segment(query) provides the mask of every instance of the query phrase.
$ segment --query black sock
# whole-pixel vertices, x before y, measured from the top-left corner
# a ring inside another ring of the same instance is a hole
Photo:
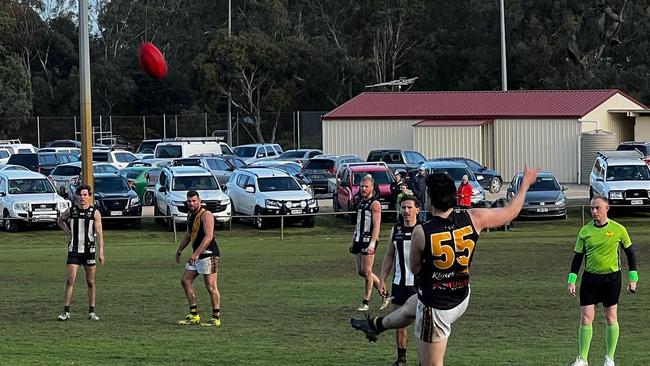
[[[369,305],[369,300],[367,299],[363,299],[362,304]]]
[[[220,309],[218,308],[213,308],[213,312],[212,317],[216,319],[219,319],[220,317]]]
[[[401,362],[406,362],[406,355],[407,349],[397,347],[397,352],[398,358],[397,360]]]
[[[64,306],[64,312],[70,312],[70,306]]]
[[[382,325],[382,321],[384,317],[378,317],[374,319],[372,323],[377,332],[380,333],[386,330],[386,328]]]
[[[95,310],[95,306],[89,306],[89,313],[93,313]]]
[[[194,305],[190,305],[190,314],[193,315],[197,315],[198,313],[198,307],[195,303]]]

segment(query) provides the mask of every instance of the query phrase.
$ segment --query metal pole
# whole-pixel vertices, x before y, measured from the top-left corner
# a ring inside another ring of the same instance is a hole
[[[301,143],[300,138],[301,140],[300,133],[300,111],[298,111],[296,112],[297,128],[297,139],[298,137],[297,145],[298,147],[296,148],[300,149],[301,147]]]
[[[282,215],[281,218],[281,240],[284,240],[284,215]]]
[[[76,120],[76,116],[73,116],[74,133],[74,135],[73,140],[77,140],[77,134],[78,130],[77,132]],[[81,137],[82,136],[78,137],[81,138]],[[80,134],[80,131],[79,132]]]
[[[142,118],[143,124],[143,140],[146,140],[146,118],[143,114]]]
[[[233,147],[232,138],[232,97],[229,89],[228,94],[228,105],[227,109],[228,119],[228,144]],[[231,0],[228,0],[228,38],[230,38],[232,33],[232,5]]]
[[[110,131],[109,129],[110,138],[113,138],[113,132],[112,119],[112,115],[109,115],[109,127]]]
[[[175,137],[178,137],[178,126],[177,115],[174,116],[175,126]]]
[[[81,129],[82,163],[82,182],[93,187],[94,185],[92,162],[92,121],[91,98],[90,71],[89,38],[89,29],[88,0],[79,0],[79,70],[80,92]]]
[[[99,139],[103,138],[103,129],[102,116],[100,113],[99,117]],[[97,138],[93,136],[93,143],[98,139],[98,138]]]
[[[502,88],[503,91],[507,91],[507,77],[506,56],[506,50],[505,27],[505,17],[504,4],[504,0],[500,0],[500,20],[501,42],[501,54]]]
[[[37,129],[37,141],[38,147],[40,150],[41,145],[40,134],[40,117],[38,116],[36,117]]]
[[[292,115],[293,134],[293,148],[296,149],[296,115],[295,111]]]
[[[207,112],[204,112],[204,116],[205,130],[205,137],[208,137],[208,121]]]
[[[167,115],[163,114],[163,138],[164,138],[168,137],[166,135],[166,116]]]

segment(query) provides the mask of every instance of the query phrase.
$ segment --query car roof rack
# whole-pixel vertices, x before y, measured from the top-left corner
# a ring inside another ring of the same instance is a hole
[[[21,143],[20,139],[2,139],[4,140],[0,140],[0,144],[21,144]]]
[[[354,166],[362,166],[366,165],[367,166],[371,166],[375,165],[378,166],[382,166],[388,169],[388,167],[386,163],[382,161],[377,161],[379,162],[365,162],[349,163],[341,164],[340,169],[346,168]]]
[[[618,150],[598,151],[598,156],[600,156],[607,160],[611,158],[617,159],[642,159],[646,156],[642,152],[637,149],[632,150]]]
[[[161,139],[161,142],[191,142],[189,141],[195,142],[199,141],[206,142],[208,141],[223,142],[225,141],[225,137],[219,136],[215,137],[181,137],[165,138]]]

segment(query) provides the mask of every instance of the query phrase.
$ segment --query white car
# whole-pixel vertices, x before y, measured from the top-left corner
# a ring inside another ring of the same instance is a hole
[[[244,160],[247,165],[261,160],[270,160],[277,159],[283,152],[282,148],[277,144],[263,144],[257,143],[259,144],[252,144],[242,145],[238,146],[233,149],[235,155],[239,157]]]
[[[92,153],[94,162],[105,162],[109,163],[115,167],[120,170],[126,168],[128,164],[138,159],[134,154],[128,151],[122,150],[93,149]]]
[[[6,231],[14,232],[19,230],[22,225],[35,222],[55,223],[60,214],[71,206],[70,202],[58,195],[50,181],[42,174],[30,171],[0,171],[0,209],[2,213],[2,225]]]
[[[169,166],[162,169],[154,193],[154,216],[168,216],[169,217],[156,219],[167,224],[168,229],[172,230],[174,223],[186,224],[189,210],[186,204],[188,190],[194,190],[198,192],[204,207],[212,213],[216,221],[226,227],[231,218],[231,206],[229,197],[222,191],[216,179],[207,169],[197,166]]]
[[[310,214],[318,213],[319,209],[317,200],[302,188],[295,178],[280,169],[270,168],[243,168],[234,171],[226,185],[226,192],[231,200],[234,213],[250,216],[255,216],[254,221],[257,228],[262,229],[266,228],[271,218],[267,217],[262,217],[258,215],[270,215],[285,216],[284,220],[288,222],[295,221],[302,221],[304,227],[313,227],[315,222],[315,216]]]
[[[48,178],[52,183],[57,191],[61,196],[66,197],[70,194],[71,187],[77,185],[82,173],[82,162],[73,162],[59,165],[49,174]],[[93,173],[115,173],[120,174],[120,170],[119,170],[109,163],[93,163]]]

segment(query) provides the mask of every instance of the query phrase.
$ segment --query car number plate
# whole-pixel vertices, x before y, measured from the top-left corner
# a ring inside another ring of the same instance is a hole
[[[296,214],[301,214],[302,212],[302,210],[300,209],[292,209],[291,212],[291,214],[295,215]]]
[[[122,211],[110,211],[110,216],[121,216],[123,215]]]
[[[548,208],[537,208],[537,210],[536,211],[540,213],[547,212],[548,212]]]
[[[323,175],[316,174],[308,176],[313,179],[323,179],[326,177]]]
[[[389,207],[389,205],[387,204],[382,204],[381,207],[383,210],[387,210]]]
[[[631,204],[634,205],[641,205],[643,204],[643,200],[631,200]]]

